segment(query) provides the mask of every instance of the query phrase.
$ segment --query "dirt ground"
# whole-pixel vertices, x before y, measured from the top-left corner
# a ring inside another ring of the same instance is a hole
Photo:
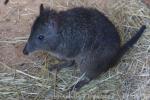
[[[150,100],[150,12],[149,8],[150,2],[149,0],[143,0],[145,4],[138,0],[86,0],[9,0],[8,4],[4,6],[4,0],[0,0],[0,100],[39,100],[64,99],[68,98],[80,100],[88,100],[86,99],[97,100]],[[79,6],[92,7],[96,8],[105,13],[116,26],[121,34],[123,43],[133,35],[130,31],[135,32],[142,24],[146,24],[148,26],[146,31],[140,41],[135,45],[133,49],[124,56],[118,65],[106,73],[102,74],[99,78],[93,81],[78,92],[68,93],[64,92],[64,88],[69,86],[78,79],[79,71],[75,69],[66,69],[62,70],[59,74],[56,72],[52,72],[48,73],[47,66],[50,63],[58,63],[58,60],[43,52],[37,52],[28,56],[24,56],[22,52],[25,43],[30,33],[30,30],[34,20],[38,15],[39,11],[39,7],[41,3],[57,10],[65,10],[70,8]]]

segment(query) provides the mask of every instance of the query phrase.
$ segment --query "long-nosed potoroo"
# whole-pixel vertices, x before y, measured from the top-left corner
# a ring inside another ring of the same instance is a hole
[[[57,58],[65,60],[65,62],[49,69],[53,69],[57,68],[60,69],[65,67],[69,67],[75,64],[80,68],[81,76],[84,76],[78,82],[71,87],[71,89],[75,89],[78,90],[83,86],[88,83],[102,73],[106,71],[116,63],[122,56],[125,52],[135,44],[142,34],[146,28],[144,24],[135,35],[123,45],[121,45],[120,37],[117,31],[117,30],[110,20],[102,13],[96,9],[92,8],[77,7],[64,11],[59,11],[59,12],[52,9],[44,8],[42,3],[40,9],[40,13],[39,15],[34,22],[33,26],[32,27],[30,36],[27,42],[23,51],[24,54],[26,55],[34,51],[39,50],[47,51],[48,52]]]

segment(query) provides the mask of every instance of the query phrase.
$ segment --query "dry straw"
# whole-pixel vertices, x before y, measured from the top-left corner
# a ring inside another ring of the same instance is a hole
[[[59,73],[55,71],[48,73],[47,67],[49,63],[57,63],[56,59],[49,57],[45,56],[45,60],[39,61],[41,63],[34,62],[27,64],[21,64],[7,65],[1,61],[0,64],[0,99],[5,100],[10,98],[16,100],[20,99],[21,100],[41,100],[45,99],[49,100],[53,99],[66,100],[66,98],[70,98],[78,100],[85,100],[89,99],[98,100],[102,99],[103,100],[124,100],[122,99],[129,100],[150,100],[150,9],[145,6],[140,0],[106,0],[106,2],[102,0],[44,0],[43,3],[48,5],[58,10],[63,10],[78,6],[94,7],[105,13],[109,18],[115,25],[120,33],[121,38],[123,43],[133,36],[133,35],[139,28],[143,24],[147,25],[147,29],[143,36],[140,39],[136,45],[127,53],[123,57],[118,65],[111,69],[107,72],[100,75],[100,77],[93,81],[89,84],[85,86],[78,92],[73,92],[71,93],[65,92],[65,89],[69,87],[72,84],[79,79],[79,70],[69,69],[62,69]],[[0,43],[13,43],[24,42],[26,39],[26,37],[15,38],[15,39],[0,41]],[[10,5],[19,4],[11,0],[10,0]],[[32,2],[32,0],[27,0],[26,5]],[[22,68],[28,68],[27,71],[20,69]],[[24,13],[27,17],[29,15]],[[8,14],[10,16],[14,16],[9,14]],[[36,66],[43,66],[39,67]],[[21,4],[21,2],[18,3]]]

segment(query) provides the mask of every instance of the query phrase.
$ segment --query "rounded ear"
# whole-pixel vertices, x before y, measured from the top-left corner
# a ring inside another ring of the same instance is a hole
[[[44,7],[42,3],[40,6],[40,13],[41,15],[44,10]]]

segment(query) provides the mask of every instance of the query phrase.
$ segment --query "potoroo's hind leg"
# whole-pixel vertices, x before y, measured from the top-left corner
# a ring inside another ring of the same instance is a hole
[[[73,89],[78,90],[82,87],[87,84],[92,80],[94,79],[103,72],[107,71],[110,67],[110,65],[109,65],[113,58],[116,53],[116,51],[112,49],[111,50],[107,50],[110,48],[106,49],[104,49],[106,50],[101,53],[98,53],[101,51],[99,50],[96,52],[91,52],[87,54],[86,53],[84,57],[83,55],[76,60],[78,66],[79,66],[81,74],[81,77],[79,79],[70,89],[71,90]]]
[[[76,90],[74,91],[79,91],[81,87],[82,87],[90,82],[92,80],[90,78],[86,77],[86,73],[82,74],[82,75],[69,89],[69,91]]]
[[[98,76],[101,72],[99,69],[100,69],[100,67],[98,63],[94,61],[90,60],[90,62],[87,58],[87,60],[81,62],[79,66],[80,67],[81,77],[73,84],[74,85],[70,87],[69,91],[76,90],[77,91],[82,87],[87,84],[92,80]]]
[[[82,74],[80,78],[70,87],[69,91],[75,90],[76,91],[80,90],[80,88],[81,88],[85,85],[87,84],[94,79],[100,74],[103,72],[107,71],[108,67],[104,65],[105,66],[99,66],[101,65],[97,66],[94,66],[94,65],[89,68],[90,69],[86,68],[89,70],[84,69],[84,72],[82,69]]]

